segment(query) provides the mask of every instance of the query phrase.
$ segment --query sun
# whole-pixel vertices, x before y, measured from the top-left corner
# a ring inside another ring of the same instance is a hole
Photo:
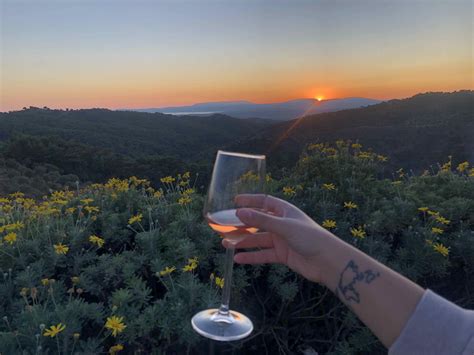
[[[320,96],[316,96],[315,99],[320,102],[321,101],[325,98],[324,97],[319,95]]]

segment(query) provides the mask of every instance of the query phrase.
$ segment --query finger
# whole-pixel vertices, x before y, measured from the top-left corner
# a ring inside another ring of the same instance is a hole
[[[236,254],[234,258],[234,262],[241,264],[252,264],[275,263],[279,263],[277,256],[274,249],[264,249],[264,250],[252,252],[245,252]]]
[[[247,248],[273,248],[273,243],[272,234],[267,232],[262,232],[260,233],[250,234],[246,236],[243,240],[238,242],[234,247],[240,249]],[[225,239],[221,243],[227,248],[233,245]]]
[[[252,227],[256,227],[260,229],[282,235],[291,234],[291,220],[287,219],[249,208],[243,208],[236,211],[237,217],[246,225]]]
[[[287,202],[285,201],[270,195],[260,194],[241,194],[236,196],[235,201],[236,205],[242,207],[251,207],[258,208],[264,210],[273,212],[280,216],[284,216],[285,207],[287,207]]]

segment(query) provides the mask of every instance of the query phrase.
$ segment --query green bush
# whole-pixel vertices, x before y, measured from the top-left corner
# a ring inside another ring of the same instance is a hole
[[[201,214],[203,197],[194,191],[189,174],[163,178],[159,191],[150,187],[148,181],[133,177],[126,180],[112,179],[104,184],[94,184],[77,191],[56,191],[39,201],[29,199],[19,192],[0,199],[0,315],[0,352],[7,354],[20,353],[114,353],[122,350],[128,353],[189,353],[230,352],[263,353],[267,352],[296,353],[312,348],[320,353],[340,354],[385,353],[380,343],[330,291],[307,281],[280,265],[262,266],[236,266],[231,307],[248,314],[255,324],[255,332],[243,341],[226,344],[215,344],[195,334],[190,325],[190,318],[198,311],[219,303],[224,254],[219,239],[206,225]],[[455,169],[449,161],[437,171],[414,176],[398,170],[392,180],[383,179],[385,157],[361,149],[360,144],[338,141],[335,146],[314,143],[304,152],[295,169],[281,180],[266,179],[269,192],[290,200],[340,237],[417,282],[436,291],[463,306],[474,308],[474,300],[468,296],[474,292],[474,171],[465,164]]]

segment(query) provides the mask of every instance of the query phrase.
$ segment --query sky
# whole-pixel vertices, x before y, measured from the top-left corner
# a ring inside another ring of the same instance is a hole
[[[230,1],[191,0],[148,1],[94,0],[0,0],[0,111],[15,110],[27,106],[59,108],[143,108],[190,104],[198,102],[244,100],[263,103],[313,97],[326,99],[348,97],[364,97],[382,99],[401,98],[428,91],[450,91],[474,88],[473,14],[473,0],[288,0],[246,0]]]

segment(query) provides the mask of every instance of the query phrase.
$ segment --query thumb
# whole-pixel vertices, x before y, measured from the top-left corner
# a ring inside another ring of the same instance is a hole
[[[238,209],[236,214],[239,219],[247,226],[256,227],[263,230],[277,234],[284,235],[290,230],[289,221],[283,218],[249,208],[241,208],[243,209]]]

